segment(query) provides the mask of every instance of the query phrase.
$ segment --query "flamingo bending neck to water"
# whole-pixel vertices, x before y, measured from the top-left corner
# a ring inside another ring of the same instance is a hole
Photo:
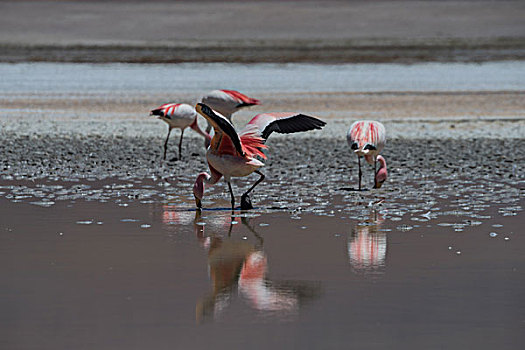
[[[203,136],[208,143],[212,139],[208,133],[201,130],[197,122],[198,115],[193,107],[187,104],[166,103],[151,111],[150,115],[157,116],[168,124],[168,134],[164,143],[163,161],[166,159],[167,147],[170,134],[173,128],[177,128],[181,129],[181,134],[178,148],[179,154],[179,159],[181,158],[182,142],[185,128],[189,127]]]
[[[367,162],[374,165],[374,188],[380,188],[387,178],[387,173],[386,160],[381,156],[379,154],[383,149],[386,142],[386,134],[384,125],[380,122],[367,120],[353,122],[347,134],[347,141],[350,147],[358,157],[359,173],[359,190],[361,190],[361,181],[362,175],[360,158],[364,157]],[[380,168],[376,172],[376,162],[380,162]]]
[[[205,172],[198,174],[193,190],[197,207],[201,208],[205,184],[213,185],[219,181],[223,175],[228,185],[231,198],[232,211],[235,207],[235,199],[231,185],[231,178],[246,176],[254,172],[261,176],[241,197],[241,210],[253,208],[248,194],[266,177],[258,169],[265,165],[261,160],[266,159],[266,155],[261,151],[266,148],[265,142],[272,132],[285,133],[292,133],[322,128],[326,123],[316,118],[302,114],[294,113],[268,113],[256,115],[240,133],[236,132],[232,124],[228,119],[214,111],[205,104],[198,103],[195,110],[209,121],[214,128],[215,134],[206,155],[211,175]]]

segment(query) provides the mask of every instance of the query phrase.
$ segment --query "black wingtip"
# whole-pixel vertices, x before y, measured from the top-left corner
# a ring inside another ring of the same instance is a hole
[[[312,122],[312,125],[314,125],[316,129],[320,129],[326,125],[326,124],[327,123],[322,120],[315,117],[310,116],[302,114],[300,115]]]
[[[239,104],[235,107],[238,108],[248,107],[260,104],[258,103],[253,103],[243,102]]]
[[[265,140],[269,137],[272,132],[276,132],[286,134],[309,131],[314,130],[319,130],[326,125],[326,122],[314,117],[303,114],[297,114],[290,118],[279,119],[269,124],[262,132],[262,136]]]

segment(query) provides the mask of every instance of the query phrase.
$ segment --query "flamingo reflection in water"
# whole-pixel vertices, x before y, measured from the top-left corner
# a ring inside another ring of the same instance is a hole
[[[216,317],[229,305],[234,301],[234,295],[238,294],[251,308],[261,312],[272,312],[281,315],[293,314],[298,311],[302,304],[319,296],[321,289],[318,282],[296,281],[272,281],[266,277],[268,270],[268,260],[263,248],[263,239],[250,224],[248,218],[242,217],[241,222],[253,235],[255,241],[232,237],[232,224],[225,235],[221,235],[214,232],[209,235],[204,234],[208,226],[196,226],[201,219],[201,211],[196,211],[195,221],[196,231],[200,231],[197,235],[200,241],[204,236],[206,242],[205,246],[208,251],[208,265],[209,273],[212,284],[212,292],[198,301],[196,307],[196,316],[198,323]]]
[[[353,230],[348,242],[347,246],[349,261],[355,271],[367,274],[372,273],[377,273],[381,274],[386,265],[387,241],[386,232],[379,230],[384,220],[384,218],[374,210],[372,211],[368,220],[358,223]]]

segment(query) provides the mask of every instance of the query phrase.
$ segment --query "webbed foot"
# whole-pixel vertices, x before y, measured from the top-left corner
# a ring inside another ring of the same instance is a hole
[[[241,196],[241,210],[249,210],[253,209],[253,206],[250,199],[249,195],[247,195],[245,194]]]

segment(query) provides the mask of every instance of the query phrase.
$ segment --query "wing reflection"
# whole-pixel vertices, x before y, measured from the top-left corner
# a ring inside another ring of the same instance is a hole
[[[273,312],[281,315],[292,314],[298,311],[301,305],[305,302],[319,296],[321,291],[320,284],[316,282],[294,281],[273,281],[266,277],[268,269],[268,259],[263,250],[263,238],[249,225],[249,219],[242,217],[241,222],[253,235],[253,240],[232,237],[232,224],[229,229],[227,235],[221,235],[216,232],[205,238],[209,239],[208,252],[208,261],[209,273],[212,284],[212,293],[198,300],[196,308],[196,317],[198,322],[215,318],[229,305],[233,302],[235,295],[239,295],[243,301],[252,308],[261,312]],[[196,213],[195,223],[199,221],[200,212]]]
[[[359,223],[355,226],[349,239],[347,248],[348,252],[349,262],[355,271],[365,273],[382,273],[386,265],[387,241],[387,237],[386,232],[378,230],[385,219],[374,210],[368,220]]]

